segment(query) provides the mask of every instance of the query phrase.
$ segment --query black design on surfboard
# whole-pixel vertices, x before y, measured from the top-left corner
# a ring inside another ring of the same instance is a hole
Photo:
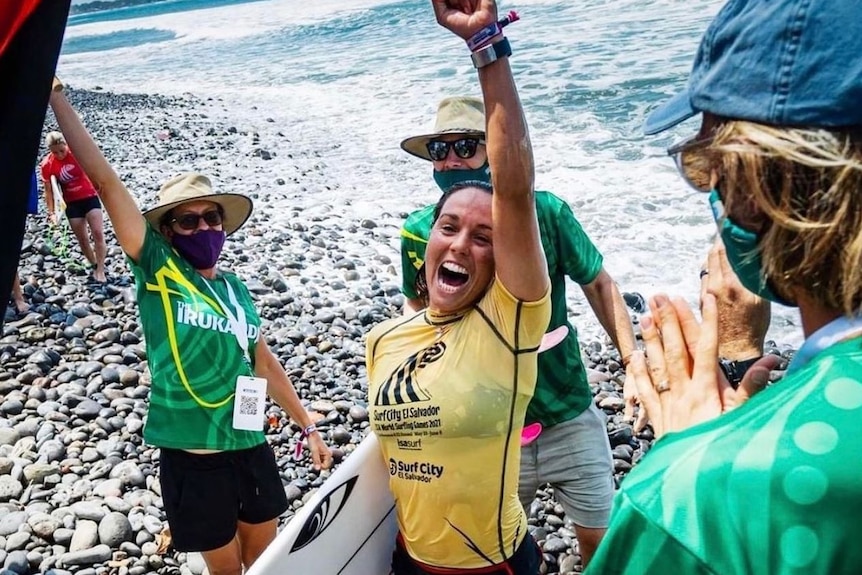
[[[316,505],[311,514],[306,520],[291,548],[290,553],[296,552],[311,543],[329,527],[344,507],[352,492],[358,479],[358,475],[345,481],[330,492]]]

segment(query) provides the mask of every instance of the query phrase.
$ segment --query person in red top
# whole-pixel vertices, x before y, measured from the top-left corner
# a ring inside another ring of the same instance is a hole
[[[46,142],[49,152],[40,165],[49,219],[56,224],[55,200],[50,177],[55,176],[60,186],[66,207],[65,212],[82,251],[87,260],[94,266],[93,277],[98,282],[106,282],[105,262],[107,249],[104,234],[104,228],[101,204],[96,189],[73,155],[61,133],[56,131],[47,133]],[[89,245],[92,234],[93,246]]]

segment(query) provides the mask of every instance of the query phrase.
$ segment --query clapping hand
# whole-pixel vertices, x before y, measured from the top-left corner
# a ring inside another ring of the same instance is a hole
[[[736,407],[764,388],[768,381],[770,370],[776,368],[779,358],[769,355],[758,361],[746,374],[737,390],[733,390],[718,368],[718,318],[716,298],[707,292],[701,302],[703,320],[699,323],[684,299],[658,295],[650,300],[651,315],[642,317],[641,323],[646,352],[634,351],[628,367],[629,377],[634,377],[642,406],[648,413],[657,437],[672,431],[679,431],[714,418]]]
[[[707,293],[714,295],[716,299],[719,331],[718,336],[718,352],[720,357],[732,360],[742,360],[762,356],[766,332],[769,327],[771,316],[770,302],[748,291],[741,283],[729,264],[724,246],[720,238],[716,238],[713,246],[710,250],[707,261],[701,273],[701,299]]]
[[[466,40],[483,28],[497,21],[498,14],[495,0],[431,0],[438,23],[460,37]]]

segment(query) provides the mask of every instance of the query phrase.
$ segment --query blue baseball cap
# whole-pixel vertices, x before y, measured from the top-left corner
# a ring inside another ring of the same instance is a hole
[[[701,112],[772,125],[837,128],[862,125],[862,0],[729,0],[710,24],[700,44],[686,90],[665,103],[647,118],[643,128],[647,135],[659,133]]]

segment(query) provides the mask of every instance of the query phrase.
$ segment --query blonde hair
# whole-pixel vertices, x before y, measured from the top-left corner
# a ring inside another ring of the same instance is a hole
[[[727,213],[761,213],[766,217],[759,232],[765,272],[779,293],[786,296],[793,290],[801,290],[820,305],[852,315],[862,312],[862,130],[776,127],[745,121],[726,121],[717,131],[707,153],[721,178],[719,185]]]
[[[62,133],[57,131],[51,131],[46,134],[45,141],[47,147],[49,147],[56,144],[65,143],[65,139]]]

